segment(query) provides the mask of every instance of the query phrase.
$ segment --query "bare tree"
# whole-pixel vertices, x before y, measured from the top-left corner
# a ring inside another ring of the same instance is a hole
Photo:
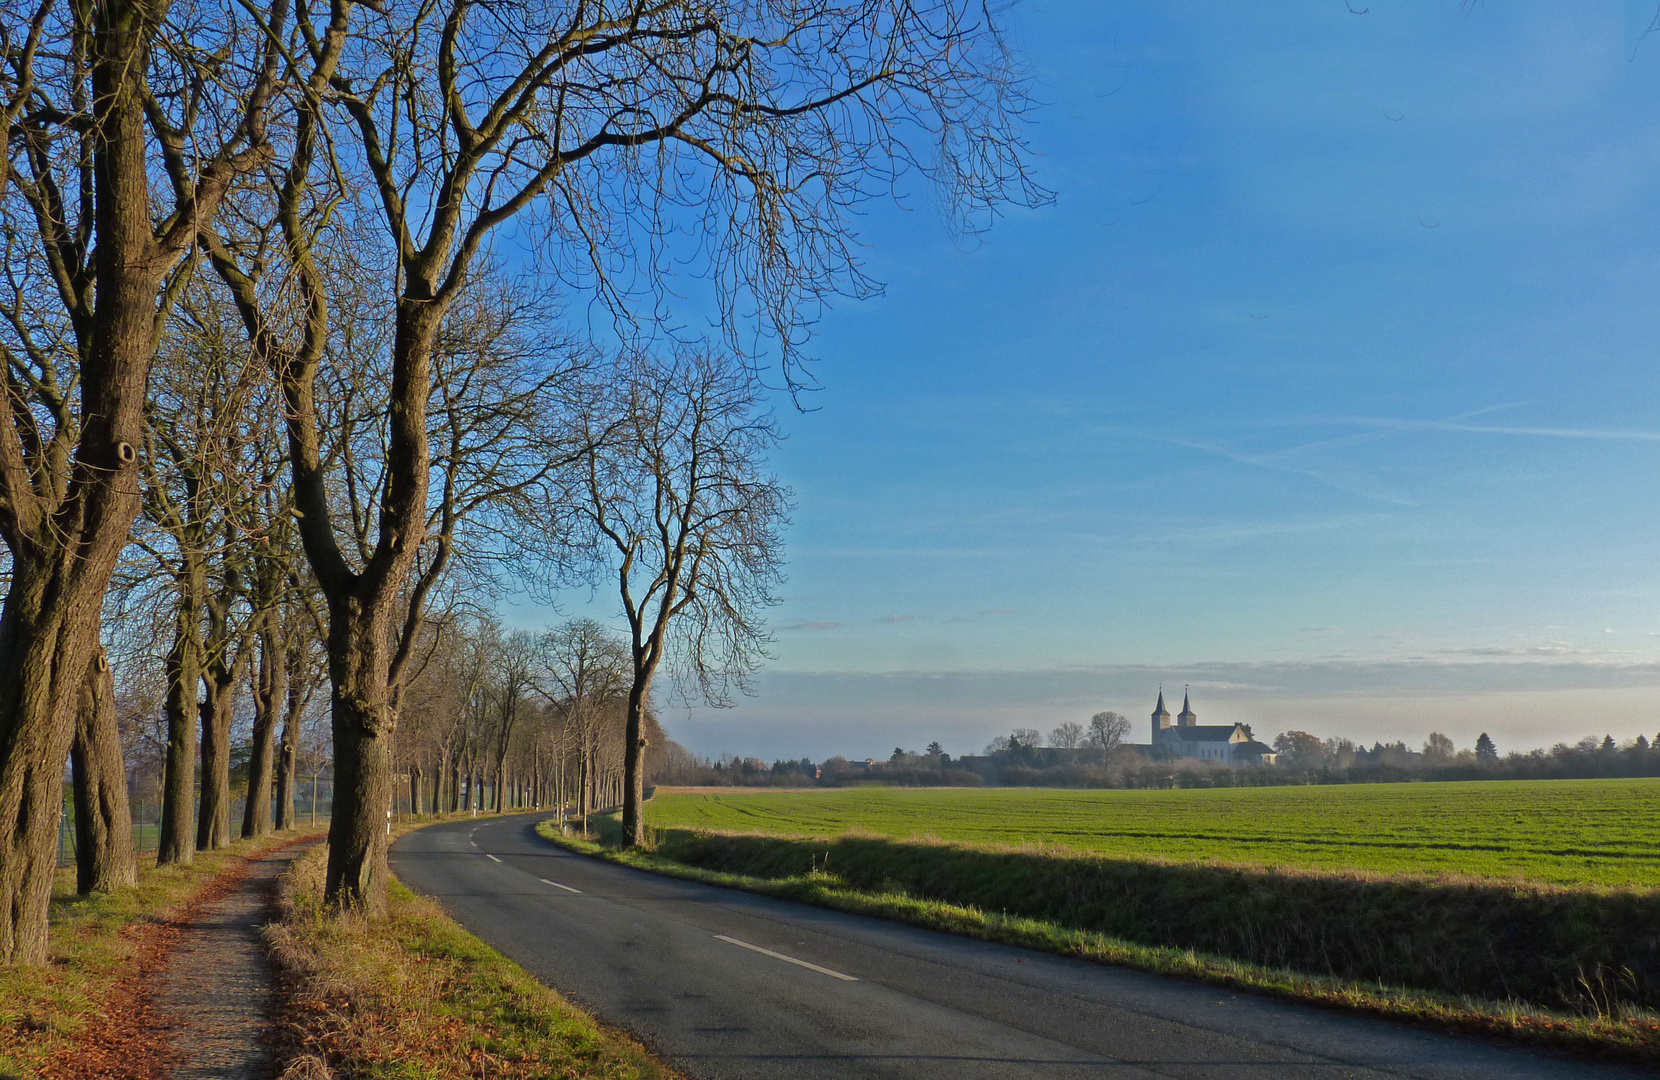
[[[631,681],[631,658],[627,648],[614,633],[592,619],[573,619],[545,633],[540,642],[545,683],[539,687],[545,698],[561,712],[568,737],[567,748],[575,754],[577,765],[577,810],[585,833],[592,806],[593,781],[597,770],[603,729],[610,711],[605,707],[617,699]]]
[[[286,660],[286,700],[281,737],[275,757],[275,784],[276,798],[273,825],[278,830],[294,827],[297,823],[295,800],[303,738],[314,693],[324,676],[320,645],[323,639],[320,616],[312,605],[310,576],[297,569],[283,611],[283,643]]]
[[[280,244],[239,247],[235,237],[205,237],[215,268],[236,294],[254,350],[267,358],[283,385],[302,540],[330,610],[329,646],[339,787],[326,888],[329,900],[383,908],[386,876],[383,813],[390,800],[390,741],[412,641],[410,621],[443,557],[417,570],[428,504],[430,448],[426,418],[439,331],[490,234],[521,215],[525,233],[543,241],[544,264],[625,316],[656,320],[684,254],[707,269],[728,338],[750,326],[777,346],[793,379],[806,326],[824,294],[868,290],[853,257],[849,212],[915,170],[936,180],[968,219],[1010,196],[1035,200],[1018,132],[1024,89],[994,16],[976,0],[836,0],[804,7],[793,0],[604,0],[564,5],[407,0],[357,7],[344,0],[307,15],[318,20],[292,55],[306,58],[311,75],[295,79],[297,119],[272,194]],[[366,560],[345,552],[328,501],[327,464],[320,458],[315,384],[328,336],[329,288],[319,252],[348,228],[378,232],[392,314],[386,479],[378,491],[377,536]],[[325,69],[323,50],[347,41],[340,67]],[[287,284],[269,285],[270,257],[279,257]],[[670,249],[684,234],[695,237],[684,252]],[[362,180],[373,205],[354,201]]]
[[[1129,733],[1130,723],[1125,717],[1112,711],[1104,711],[1094,715],[1090,721],[1088,732],[1088,745],[1099,753],[1102,763],[1106,764]]]
[[[1049,738],[1049,744],[1054,747],[1065,749],[1075,749],[1085,745],[1086,735],[1084,725],[1074,721],[1066,721],[1052,729]]]
[[[160,864],[191,862],[195,850],[217,847],[229,842],[229,730],[233,687],[245,664],[244,541],[257,538],[271,523],[256,520],[260,485],[271,470],[257,470],[262,444],[272,441],[263,369],[236,346],[240,335],[224,305],[208,289],[193,285],[184,289],[152,367],[150,393],[145,405],[145,451],[141,459],[143,513],[133,542],[148,555],[149,566],[137,569],[139,588],[153,590],[155,603],[171,608],[171,644],[166,655],[168,736],[167,780],[158,849]],[[198,814],[195,756],[201,750],[201,810]]]
[[[507,768],[509,753],[520,724],[524,720],[530,696],[534,691],[532,675],[536,664],[534,635],[522,629],[512,631],[499,641],[495,652],[492,676],[494,762],[496,780],[495,805],[498,814],[506,811]]]
[[[623,830],[627,844],[643,841],[643,721],[654,676],[662,664],[686,687],[712,704],[725,704],[763,657],[767,636],[762,620],[782,559],[781,529],[789,511],[789,492],[767,472],[767,456],[779,436],[744,365],[719,353],[687,348],[662,361],[646,354],[626,355],[588,398],[578,421],[581,441],[592,448],[566,480],[564,500],[579,511],[582,526],[571,533],[579,551],[591,552],[590,574],[613,576],[627,623],[632,664],[624,750]]]
[[[0,282],[0,357],[5,363],[5,393],[0,396],[0,533],[11,555],[11,582],[0,623],[0,822],[0,963],[43,964],[62,776],[87,665],[93,660],[102,599],[140,504],[135,479],[146,378],[159,327],[188,273],[198,229],[211,222],[235,177],[270,160],[265,120],[280,76],[278,43],[288,20],[287,2],[203,7],[181,0],[169,7],[140,0],[44,1],[0,9],[0,235],[6,262]]]
[[[263,835],[292,823],[292,750],[278,738],[279,719],[291,726],[298,723],[291,710],[304,708],[311,686],[301,686],[298,700],[290,696],[291,680],[306,680],[308,672],[293,670],[310,658],[290,648],[290,633],[305,633],[305,627],[293,627],[297,620],[307,618],[310,598],[301,594],[309,587],[292,525],[292,504],[287,489],[279,483],[282,462],[273,455],[263,463],[258,536],[251,538],[250,612],[249,625],[254,712],[247,793],[240,833],[243,838]]]

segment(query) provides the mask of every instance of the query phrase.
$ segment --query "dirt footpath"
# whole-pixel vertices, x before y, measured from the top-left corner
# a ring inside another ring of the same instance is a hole
[[[176,1080],[256,1080],[274,1075],[276,1064],[264,1033],[276,1005],[275,978],[262,948],[259,927],[269,919],[276,880],[306,845],[294,845],[248,859],[239,874],[234,868],[222,876],[211,893],[188,912],[151,986],[153,1008],[170,1022],[171,1076]]]

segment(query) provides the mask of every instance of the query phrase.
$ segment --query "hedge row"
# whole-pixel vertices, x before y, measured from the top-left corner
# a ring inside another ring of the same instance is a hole
[[[686,864],[771,879],[827,871],[858,890],[903,892],[914,897],[1034,918],[1156,946],[1175,946],[1261,964],[1381,983],[1602,1013],[1626,1004],[1660,1008],[1660,891],[1556,888],[1519,883],[1391,877],[1131,860],[859,837],[813,840],[670,830],[659,836],[658,853]]]

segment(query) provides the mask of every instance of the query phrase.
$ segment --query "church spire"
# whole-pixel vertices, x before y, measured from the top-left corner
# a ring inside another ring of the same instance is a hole
[[[1171,716],[1164,704],[1162,693],[1162,687],[1160,687],[1158,701],[1151,718],[1152,722],[1153,740],[1157,741],[1158,734],[1161,730],[1168,729],[1171,725]]]
[[[1197,718],[1195,713],[1191,710],[1187,688],[1184,686],[1184,699],[1183,708],[1177,719],[1178,726],[1188,727],[1196,725]]]

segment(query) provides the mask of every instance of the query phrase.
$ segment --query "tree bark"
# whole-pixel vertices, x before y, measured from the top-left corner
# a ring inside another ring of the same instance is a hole
[[[193,838],[196,807],[195,780],[199,707],[197,687],[201,676],[199,622],[206,578],[198,561],[187,559],[178,574],[174,635],[174,640],[166,658],[167,688],[165,707],[168,729],[163,798],[158,845],[157,865],[191,865],[195,849]]]
[[[88,330],[79,379],[81,431],[61,502],[35,499],[13,433],[0,453],[6,495],[0,517],[12,553],[11,582],[0,616],[0,844],[0,964],[42,965],[47,961],[47,916],[56,863],[56,834],[62,811],[63,771],[72,741],[79,696],[96,647],[103,595],[139,508],[135,447],[141,443],[142,405],[158,287],[168,265],[153,245],[142,103],[138,93],[145,66],[146,6],[113,0],[95,7],[93,92],[94,195],[97,244],[93,264],[95,309],[82,324]],[[8,401],[2,427],[14,425]]]
[[[77,890],[81,895],[137,885],[136,860],[127,782],[115,712],[113,679],[105,652],[99,648],[89,666],[79,702],[75,736],[71,752],[76,823]]]
[[[229,789],[230,695],[211,668],[204,680],[205,692],[199,708],[201,729],[200,748],[201,767],[200,804],[197,820],[196,849],[200,851],[216,849],[230,843],[230,794]]]
[[[644,752],[646,744],[643,719],[653,673],[648,671],[636,677],[629,693],[625,727],[622,808],[623,844],[627,846],[642,846],[645,839],[643,820]]]
[[[391,740],[395,724],[388,698],[391,629],[389,604],[366,614],[353,599],[331,604],[328,650],[333,697],[331,711],[335,773],[324,898],[333,905],[363,910],[376,919],[385,913],[388,870],[386,858],[388,824],[392,795]]]
[[[245,838],[266,835],[273,831],[272,795],[277,718],[286,697],[287,651],[281,636],[279,609],[272,607],[263,612],[259,622],[259,662],[247,797],[240,835]]]
[[[304,713],[313,685],[312,677],[300,671],[300,666],[306,662],[306,643],[297,635],[290,635],[286,651],[285,681],[287,689],[285,714],[280,748],[276,760],[276,794],[275,827],[280,830],[293,827],[298,823],[295,802],[298,771],[297,753]]]
[[[201,727],[201,803],[197,821],[197,850],[209,850],[231,843],[230,816],[231,797],[229,775],[230,730],[235,687],[246,652],[233,641],[229,623],[229,608],[235,584],[234,575],[228,575],[225,595],[208,599],[209,633],[206,645],[208,657],[203,677],[204,693],[200,707]]]

